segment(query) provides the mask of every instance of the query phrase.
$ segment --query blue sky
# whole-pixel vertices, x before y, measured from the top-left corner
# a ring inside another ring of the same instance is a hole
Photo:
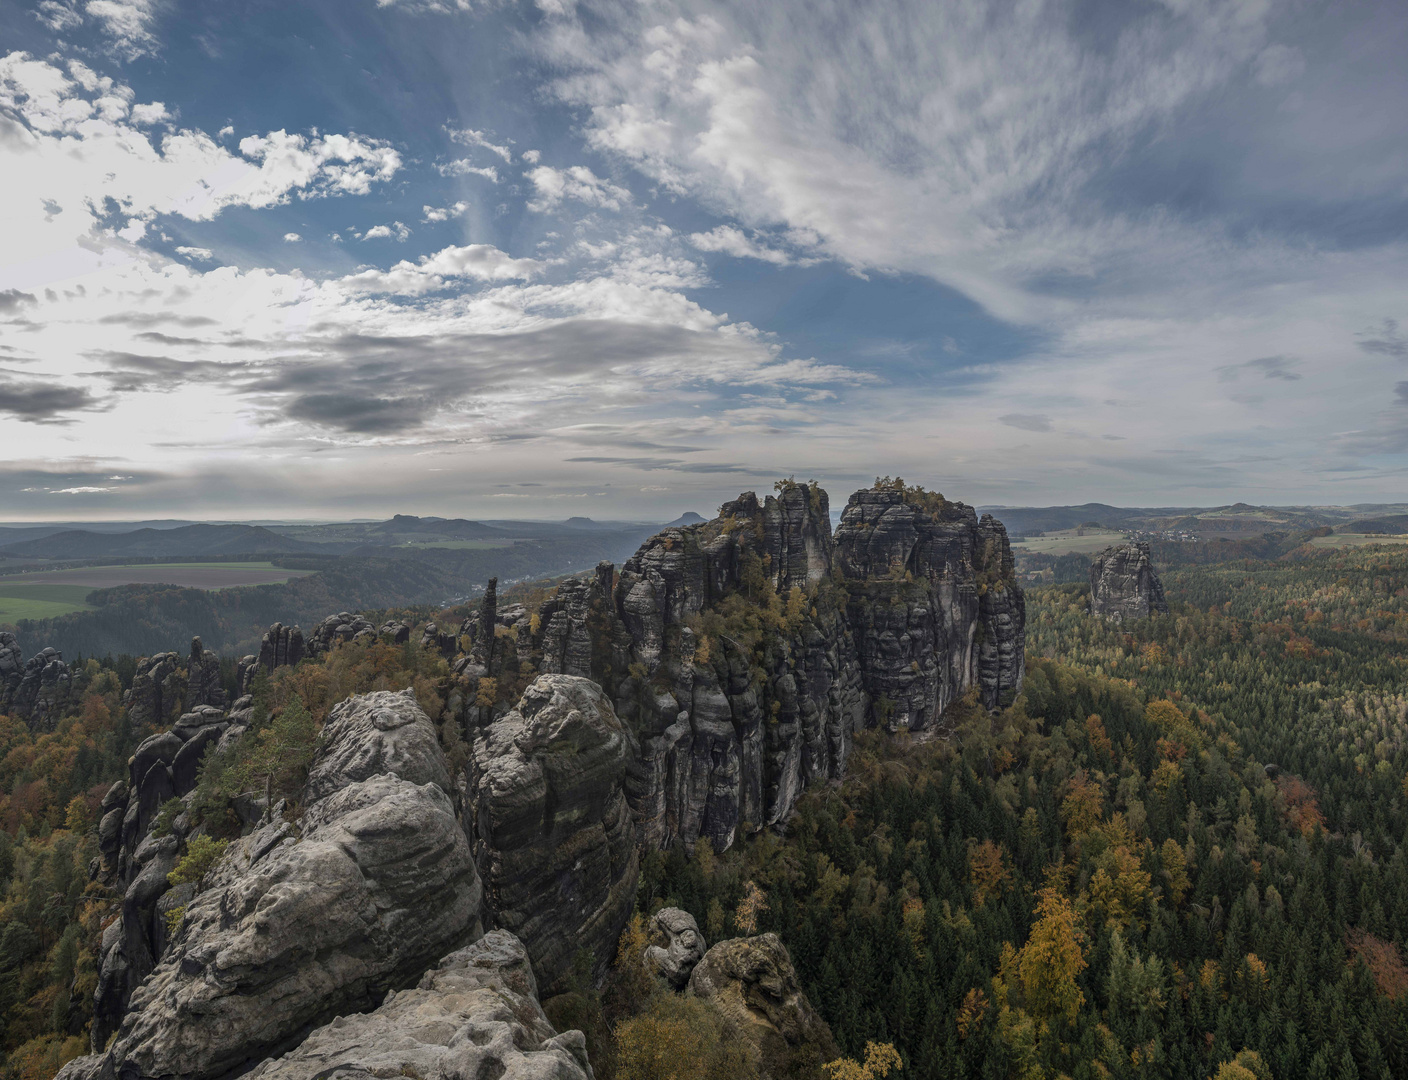
[[[51,0],[0,4],[0,193],[8,223],[0,277],[0,518],[351,516],[412,512],[489,517],[673,517],[786,475],[821,479],[837,497],[879,473],[900,474],[972,503],[1342,503],[1404,500],[1408,425],[1408,10],[1399,4],[1192,0],[858,5],[841,0],[753,5],[687,2],[342,0],[323,3]]]

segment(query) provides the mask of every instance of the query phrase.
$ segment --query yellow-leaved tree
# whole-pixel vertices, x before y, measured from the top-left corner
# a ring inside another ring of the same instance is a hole
[[[893,1044],[868,1041],[863,1061],[858,1062],[853,1059],[845,1058],[838,1059],[822,1066],[830,1080],[881,1080],[894,1069],[903,1068],[903,1063]]]

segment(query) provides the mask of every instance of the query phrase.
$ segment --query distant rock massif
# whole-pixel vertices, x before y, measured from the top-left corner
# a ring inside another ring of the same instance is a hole
[[[141,659],[128,700],[130,714],[171,728],[144,741],[104,801],[93,878],[122,897],[103,936],[91,1054],[64,1067],[66,1080],[369,1077],[592,1077],[581,1032],[555,1032],[537,997],[568,990],[578,952],[588,950],[601,977],[632,912],[643,854],[707,838],[716,851],[787,818],[808,781],[842,776],[855,732],[867,726],[943,730],[946,707],[962,696],[995,708],[1018,693],[1024,672],[1024,601],[1002,524],[941,496],[887,481],[852,496],[833,535],[825,491],[787,481],[769,498],[744,493],[711,521],[663,530],[624,564],[563,582],[536,612],[499,602],[492,580],[478,612],[456,627],[423,626],[419,644],[450,662],[439,731],[408,690],[355,695],[334,707],[324,725],[298,806],[265,807],[254,792],[231,803],[244,828],[201,881],[172,885],[167,875],[205,838],[192,810],[201,755],[241,745],[256,712],[249,694],[227,704],[216,658],[201,647]],[[772,934],[707,944],[690,914],[669,908],[654,915],[642,963],[668,986],[706,1001],[767,1061],[803,1046],[834,1056],[830,1033],[803,994],[784,944]],[[339,612],[305,635],[276,623],[237,673],[242,693],[267,673],[334,649],[411,642],[411,627]],[[11,702],[50,667],[42,654],[21,667],[14,639],[0,634],[0,687]]]
[[[1091,596],[1091,613],[1115,622],[1130,622],[1169,612],[1161,583],[1153,567],[1148,543],[1129,543],[1110,547],[1093,558],[1089,573]]]

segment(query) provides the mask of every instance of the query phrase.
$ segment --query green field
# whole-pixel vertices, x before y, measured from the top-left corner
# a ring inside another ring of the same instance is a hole
[[[1376,545],[1400,545],[1408,543],[1408,535],[1396,535],[1345,533],[1341,533],[1328,536],[1310,538],[1309,544],[1314,547],[1341,548],[1362,547]]]
[[[1124,534],[1120,532],[1089,529],[1071,529],[1028,538],[1012,544],[1013,551],[1034,554],[1059,555],[1074,553],[1094,553],[1124,541]]]
[[[92,586],[41,582],[17,582],[9,585],[0,578],[0,624],[14,623],[22,619],[38,619],[49,618],[75,611],[89,609],[84,599],[92,590]]]
[[[42,619],[90,609],[84,600],[92,590],[137,583],[162,584],[195,588],[216,589],[280,583],[311,572],[285,569],[266,562],[191,562],[88,567],[0,576],[0,624],[12,624],[24,619]]]

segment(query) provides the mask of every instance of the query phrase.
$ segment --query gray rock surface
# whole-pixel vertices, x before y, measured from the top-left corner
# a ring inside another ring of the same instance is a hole
[[[469,848],[447,795],[434,783],[420,785],[386,774],[353,783],[309,807],[302,836],[287,822],[277,820],[235,843],[186,907],[182,930],[132,996],[104,1067],[117,1076],[215,1078],[237,1070],[298,1044],[310,1028],[345,1013],[374,1009],[389,990],[412,985],[437,958],[480,937],[481,889]]]
[[[258,655],[243,657],[237,666],[237,680],[240,694],[250,694],[255,676],[261,670],[271,674],[276,668],[284,666],[296,666],[307,654],[306,642],[299,626],[286,626],[276,622],[270,626],[262,638]]]
[[[693,916],[679,908],[667,907],[659,910],[651,918],[648,929],[650,943],[645,951],[645,962],[648,968],[666,980],[674,990],[682,990],[688,982],[693,970],[704,956],[706,949],[705,941]]]
[[[399,692],[379,691],[346,699],[333,708],[322,731],[323,746],[309,772],[304,799],[311,804],[356,781],[389,772],[416,784],[432,783],[448,794],[454,791],[434,724],[417,703],[412,689]]]
[[[1089,572],[1092,614],[1117,622],[1137,621],[1155,614],[1167,614],[1169,610],[1160,581],[1153,567],[1148,543],[1129,543],[1110,547],[1094,557]]]
[[[764,1062],[785,1060],[793,1049],[806,1045],[821,1047],[823,1060],[832,1060],[840,1055],[829,1028],[813,1008],[801,988],[788,951],[776,934],[768,933],[754,937],[731,939],[713,945],[694,968],[688,983],[688,992],[714,1004],[757,1049]]]
[[[412,988],[392,994],[372,1013],[340,1017],[311,1033],[295,1051],[257,1066],[248,1076],[253,1080],[324,1080],[330,1076],[359,1078],[412,1076],[440,1080],[479,1080],[490,1077],[518,1080],[589,1080],[592,1076],[581,1031],[556,1033],[540,1008],[533,971],[522,943],[506,931],[493,930],[478,941],[446,956]]]
[[[187,663],[187,692],[184,705],[186,710],[194,710],[202,706],[209,706],[223,710],[227,703],[227,697],[221,681],[220,659],[213,651],[205,650],[199,636],[192,639],[190,654]]]
[[[610,960],[633,903],[639,871],[631,817],[624,794],[623,779],[634,749],[628,732],[599,686],[584,678],[551,674],[539,676],[525,691],[517,707],[478,735],[469,766],[469,814],[475,825],[475,851],[488,903],[498,926],[518,935],[527,949],[540,983],[549,994],[560,991],[579,949],[590,949],[601,972]]]
[[[666,529],[646,542],[617,574],[610,564],[562,583],[533,620],[517,620],[516,649],[460,657],[453,669],[465,678],[517,676],[527,669],[589,677],[602,685],[637,742],[625,785],[641,845],[648,849],[706,838],[720,851],[731,845],[745,826],[756,830],[785,821],[808,782],[843,776],[854,731],[875,724],[916,729],[942,727],[945,708],[971,690],[989,708],[1015,697],[1024,674],[1025,604],[1002,523],[940,496],[891,487],[853,494],[833,539],[827,494],[818,487],[785,481],[765,500],[748,491],[723,506],[714,521]],[[724,613],[734,596],[772,608],[773,625],[759,642],[745,644]],[[465,694],[458,709],[470,731],[488,722]]]
[[[8,705],[8,710],[25,719],[32,730],[51,729],[71,697],[71,682],[68,667],[58,650],[48,647],[29,659],[24,665]]]
[[[146,724],[171,725],[183,711],[188,687],[185,672],[180,668],[180,656],[174,652],[166,652],[139,659],[131,687],[124,696],[133,725],[139,727]]]

